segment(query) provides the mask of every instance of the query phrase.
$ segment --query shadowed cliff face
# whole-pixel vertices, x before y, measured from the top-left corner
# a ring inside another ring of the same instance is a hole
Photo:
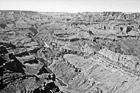
[[[0,74],[0,93],[139,93],[139,89],[140,87],[139,83],[140,71],[140,45],[139,47],[140,38],[139,34],[140,30],[140,13],[135,13],[127,14],[120,12],[111,12],[93,13],[89,12],[77,13],[43,13],[28,11],[0,11]]]

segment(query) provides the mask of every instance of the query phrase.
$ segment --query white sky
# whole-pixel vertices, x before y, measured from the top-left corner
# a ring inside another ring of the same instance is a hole
[[[53,12],[98,12],[109,11],[132,12],[140,12],[140,0],[0,0],[0,10],[31,10],[36,11]]]

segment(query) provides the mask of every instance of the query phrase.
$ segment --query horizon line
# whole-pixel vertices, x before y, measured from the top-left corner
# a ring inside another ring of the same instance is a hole
[[[133,12],[135,11],[130,12],[118,11],[106,11],[108,10],[102,11],[81,11],[75,12],[61,11],[42,11],[34,10],[30,10],[18,9],[20,10],[16,9],[9,9],[5,10],[1,9],[3,10],[0,9],[0,11],[28,11],[29,13],[29,11],[33,12],[44,13],[87,13],[85,12],[90,13],[97,13],[110,12],[122,13],[129,14],[136,13],[140,13],[140,12]]]

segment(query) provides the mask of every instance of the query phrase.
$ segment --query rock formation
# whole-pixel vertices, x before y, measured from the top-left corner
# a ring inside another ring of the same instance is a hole
[[[28,11],[12,11],[0,11],[0,93],[139,93],[140,85],[140,45],[139,47],[140,39],[140,13],[133,13],[127,14],[120,12],[101,12],[65,13],[58,13],[47,12],[47,13]]]

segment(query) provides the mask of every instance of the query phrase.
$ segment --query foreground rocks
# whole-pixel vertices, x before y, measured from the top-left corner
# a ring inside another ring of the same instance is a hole
[[[140,40],[140,13],[135,13],[127,14],[119,12],[112,12],[92,13],[88,12],[80,13],[44,13],[29,11],[0,11],[0,93],[139,93],[140,83],[140,48],[139,44]]]

